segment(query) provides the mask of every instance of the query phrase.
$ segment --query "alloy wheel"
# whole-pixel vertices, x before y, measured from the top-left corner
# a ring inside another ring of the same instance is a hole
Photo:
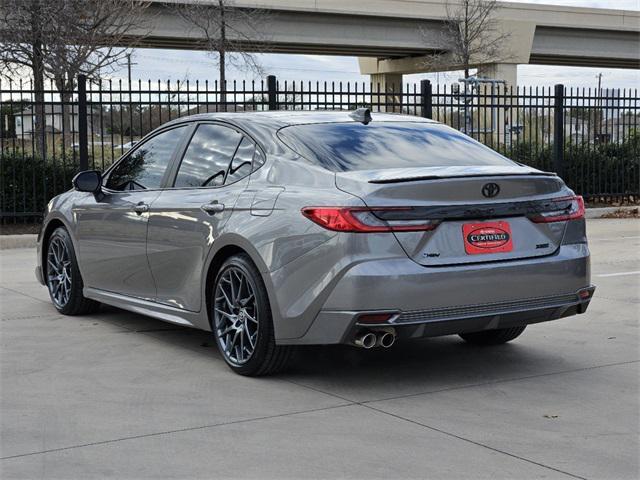
[[[47,254],[47,282],[51,297],[57,307],[63,308],[69,301],[71,295],[72,277],[72,269],[70,253],[63,238],[54,236],[49,244]]]
[[[235,365],[245,364],[252,356],[256,348],[259,327],[258,318],[259,313],[254,288],[251,281],[243,270],[234,266],[230,266],[220,275],[215,289],[214,302],[214,313],[215,331],[223,354],[228,361]]]

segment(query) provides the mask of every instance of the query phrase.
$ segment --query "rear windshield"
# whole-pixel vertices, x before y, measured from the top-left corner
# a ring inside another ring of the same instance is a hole
[[[299,125],[286,127],[279,131],[279,136],[288,146],[311,162],[333,171],[348,171],[392,168],[452,166],[515,165],[512,161],[465,135],[445,125],[413,122],[374,122],[367,125],[360,123],[332,123]]]

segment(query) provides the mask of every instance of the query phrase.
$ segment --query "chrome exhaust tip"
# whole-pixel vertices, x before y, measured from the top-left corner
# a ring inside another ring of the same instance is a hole
[[[367,349],[373,348],[377,342],[377,338],[375,334],[371,332],[367,332],[357,337],[354,342],[355,345],[362,348]]]
[[[388,332],[382,332],[378,337],[377,342],[381,347],[386,348],[390,348],[394,344],[396,339],[396,335],[394,333]]]

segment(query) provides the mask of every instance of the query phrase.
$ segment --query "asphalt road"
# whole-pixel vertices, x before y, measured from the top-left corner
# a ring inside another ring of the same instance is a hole
[[[273,378],[250,379],[233,375],[220,359],[207,333],[177,327],[108,307],[89,317],[60,317],[49,302],[46,290],[33,280],[34,252],[30,250],[0,251],[1,433],[0,477],[4,479],[179,478],[565,478],[639,478],[639,412],[640,222],[636,220],[591,220],[588,227],[592,250],[593,281],[599,288],[587,314],[532,326],[512,344],[488,348],[470,347],[454,336],[396,345],[390,350],[363,351],[348,347],[313,347],[299,352],[289,373]]]

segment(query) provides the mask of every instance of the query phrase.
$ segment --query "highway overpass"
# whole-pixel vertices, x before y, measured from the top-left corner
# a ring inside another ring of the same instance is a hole
[[[443,44],[441,32],[446,15],[445,0],[268,0],[258,1],[234,0],[238,7],[259,7],[273,12],[259,28],[269,43],[269,51],[276,53],[299,53],[359,56],[361,73],[372,75],[373,81],[385,84],[400,82],[402,74],[429,72],[422,57],[434,52],[447,52],[447,45]],[[533,64],[598,67],[603,68],[640,68],[640,12],[505,2],[496,14],[501,29],[510,32],[509,61],[496,59],[496,63],[484,67],[484,74],[516,84],[517,64]],[[145,14],[151,33],[140,41],[142,46],[164,48],[193,49],[202,47],[198,33],[172,11],[171,6],[185,0],[155,0]]]

